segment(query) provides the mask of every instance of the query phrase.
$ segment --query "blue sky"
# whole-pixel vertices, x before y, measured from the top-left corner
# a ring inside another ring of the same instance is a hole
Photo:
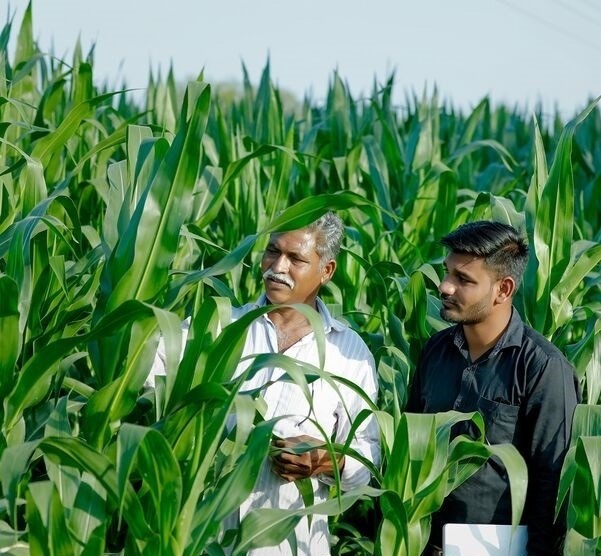
[[[502,102],[530,111],[539,100],[548,113],[557,107],[566,119],[584,107],[588,99],[601,94],[601,5],[595,0],[381,0],[305,0],[298,2],[283,0],[59,0],[33,0],[34,34],[41,48],[68,59],[79,36],[85,52],[95,43],[95,76],[119,87],[125,79],[129,87],[146,87],[150,68],[166,71],[172,62],[177,79],[193,78],[203,67],[207,81],[240,81],[242,60],[256,84],[269,56],[273,82],[301,97],[306,93],[321,102],[335,69],[347,81],[355,98],[370,93],[375,80],[382,83],[395,71],[395,98],[400,105],[406,92],[431,93],[435,85],[441,99],[467,111],[487,94],[495,104]],[[9,8],[18,27],[27,0],[11,0]]]

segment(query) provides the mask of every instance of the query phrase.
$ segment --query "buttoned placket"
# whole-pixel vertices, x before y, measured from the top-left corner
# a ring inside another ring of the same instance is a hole
[[[463,369],[462,373],[460,390],[452,408],[458,411],[465,411],[467,407],[471,406],[469,397],[479,397],[484,388],[484,384],[477,388],[476,377],[476,373],[480,365],[486,362],[492,357],[497,356],[503,345],[503,338],[501,338],[493,348],[486,353],[484,357],[482,356],[475,361],[471,361],[465,339],[462,334],[457,333],[454,339],[454,343],[469,365]],[[489,376],[489,382],[495,379],[494,375]]]
[[[282,354],[297,360],[306,361],[310,359],[301,356],[303,349],[308,349],[315,340],[315,333],[312,331],[285,350]],[[263,317],[267,331],[267,338],[268,346],[271,352],[276,353],[280,352],[279,351],[275,324],[266,313]],[[261,396],[265,398],[266,391],[268,387],[267,384],[278,380],[282,376],[275,373],[284,371],[278,368],[270,367],[265,374],[265,380],[264,381],[265,387],[261,389]],[[313,410],[311,408],[306,415],[300,416],[296,426],[299,426],[312,417]],[[334,329],[331,324],[325,321],[323,331],[326,336]],[[309,385],[310,395],[314,399],[316,381],[312,381]]]
[[[300,355],[301,351],[314,341],[314,332],[312,331],[287,348],[282,354],[294,359],[305,360]],[[275,324],[270,320],[266,314],[264,317],[268,323],[268,339],[270,344],[270,348],[273,353],[278,353],[279,349]],[[271,366],[266,374],[266,379],[265,384],[273,382],[276,370],[277,369]],[[299,426],[311,417],[312,410],[310,409],[307,415],[299,419],[295,426]],[[314,395],[314,381],[309,384],[311,399]],[[261,396],[265,397],[267,386],[261,389]],[[275,380],[280,379],[279,375]],[[277,371],[282,371],[278,367]],[[326,329],[323,333],[327,333]]]
[[[303,337],[297,342],[291,346],[283,353],[289,356],[294,358],[301,359],[298,355],[308,344],[313,342],[314,338],[314,332],[312,331]],[[296,426],[299,426],[309,419],[311,418],[312,408],[310,408],[307,415],[297,421]],[[315,380],[309,384],[311,400],[314,398],[314,388]],[[290,350],[294,352],[289,354]]]

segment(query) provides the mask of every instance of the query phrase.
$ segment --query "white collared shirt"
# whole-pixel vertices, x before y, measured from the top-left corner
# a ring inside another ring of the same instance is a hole
[[[257,390],[270,383],[262,392],[267,407],[265,419],[287,415],[275,425],[274,434],[283,438],[306,434],[321,439],[322,434],[312,420],[317,421],[329,438],[338,443],[344,443],[347,439],[354,419],[361,410],[367,407],[365,401],[349,387],[336,382],[338,392],[325,380],[319,379],[311,383],[312,399],[312,410],[301,388],[294,382],[277,380],[286,371],[274,367],[261,369],[244,384],[242,391]],[[366,345],[357,333],[344,324],[334,319],[323,302],[318,297],[316,307],[324,322],[325,345],[325,371],[344,378],[359,386],[375,404],[377,397],[377,382],[374,359]],[[270,461],[265,461],[253,491],[239,509],[239,519],[254,508],[303,508],[303,502],[296,485],[282,480],[271,470]],[[295,529],[298,555],[315,556],[326,556],[330,554],[327,515],[313,515],[310,521],[304,517]],[[278,352],[276,329],[266,313],[250,324],[242,356],[243,360],[235,371],[238,377],[252,362],[252,355]],[[362,423],[355,433],[351,447],[372,462],[379,464],[379,437],[375,419],[371,418]],[[315,334],[311,331],[283,353],[289,357],[319,367],[319,358]],[[348,455],[341,476],[341,487],[345,490],[367,484],[370,478],[369,470]],[[332,477],[311,478],[314,492],[314,503],[327,500]],[[278,546],[256,549],[249,552],[251,556],[278,556],[294,554],[286,540]],[[257,301],[232,310],[232,320],[237,320],[250,311],[265,304],[266,300],[264,295]],[[162,361],[160,352],[153,366],[153,374],[161,374]]]

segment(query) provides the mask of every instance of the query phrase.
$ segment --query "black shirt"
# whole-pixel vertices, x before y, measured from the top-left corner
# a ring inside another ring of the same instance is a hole
[[[573,368],[558,349],[541,335],[523,323],[515,308],[508,327],[494,347],[475,361],[471,363],[462,325],[456,325],[439,332],[429,339],[422,352],[412,385],[407,410],[413,412],[432,413],[456,410],[463,412],[480,411],[485,421],[486,441],[490,444],[513,443],[525,459],[528,469],[528,492],[522,522],[528,524],[528,553],[538,555],[554,554],[565,531],[564,522],[553,524],[556,497],[563,458],[569,446],[572,416],[576,405],[580,400],[578,384]],[[448,495],[440,511],[433,516],[431,542],[441,543],[441,531],[443,523],[482,523],[511,524],[511,504],[508,480],[502,463],[491,457],[478,472]],[[469,424],[458,426],[454,434],[469,432]]]

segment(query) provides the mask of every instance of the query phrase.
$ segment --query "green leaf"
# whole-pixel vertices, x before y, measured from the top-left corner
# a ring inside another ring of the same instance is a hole
[[[61,463],[87,472],[96,478],[107,492],[112,503],[117,507],[123,507],[123,518],[137,539],[144,539],[150,536],[152,532],[145,519],[143,510],[130,484],[122,494],[119,490],[116,471],[111,461],[104,455],[90,447],[80,440],[73,438],[46,438],[39,442],[38,449],[47,456],[52,457]]]
[[[551,308],[554,316],[555,328],[559,328],[568,322],[572,317],[572,312],[570,308],[569,300],[576,289],[580,287],[585,277],[592,271],[599,266],[601,259],[601,243],[590,247],[580,254],[573,266],[568,268],[557,285],[551,292]]]
[[[528,475],[526,464],[515,446],[510,444],[504,444],[502,445],[491,445],[487,446],[490,454],[500,459],[506,471],[509,480],[512,506],[512,525],[515,527],[519,524],[525,504],[527,491]]]
[[[83,120],[93,115],[93,109],[109,100],[119,92],[111,92],[85,100],[74,106],[62,120],[57,129],[38,140],[31,154],[32,159],[40,161],[41,165],[45,167],[49,164],[52,157],[57,155],[58,152],[65,147],[68,140],[72,138]]]
[[[597,99],[570,122],[566,126],[562,131],[548,178],[541,192],[534,219],[533,240],[534,254],[538,262],[536,294],[537,314],[535,314],[533,324],[535,329],[548,336],[553,333],[555,328],[552,323],[547,310],[551,303],[551,292],[562,279],[570,261],[570,253],[574,229],[574,180],[572,166],[572,140],[577,127],[594,109],[599,99]]]
[[[193,114],[189,122],[185,122],[184,117],[187,113],[187,102],[183,106],[179,130],[166,156],[137,206],[128,228],[120,239],[107,268],[113,286],[106,305],[109,311],[128,299],[150,300],[156,296],[165,283],[168,270],[176,251],[181,227],[190,211],[193,189],[199,168],[201,139],[205,129],[210,101],[210,89],[206,84],[190,83],[186,97],[194,106]]]
[[[586,538],[601,538],[601,437],[584,436],[577,439],[576,446],[569,451],[574,450],[573,458],[567,459],[569,466],[573,466],[573,479],[570,488],[570,502],[568,510],[568,526]]]
[[[152,507],[144,506],[155,531],[159,534],[162,552],[169,549],[171,535],[178,517],[182,495],[182,481],[178,464],[170,447],[163,436],[155,430],[137,425],[124,424],[119,431],[117,442],[117,467],[118,487],[122,503],[125,503],[125,495],[132,472],[143,479],[144,498],[152,502]]]
[[[256,509],[249,512],[241,522],[240,531],[240,537],[233,552],[233,556],[242,556],[253,548],[278,544],[288,537],[301,517],[312,514],[329,515],[337,515],[346,510],[359,500],[367,496],[379,496],[383,491],[369,487],[361,487],[342,494],[339,498],[329,500],[298,510],[291,510],[271,508]]]
[[[511,154],[502,144],[495,140],[491,139],[483,139],[474,141],[462,147],[455,151],[450,159],[452,161],[457,165],[461,162],[464,157],[474,152],[484,148],[490,148],[498,154],[508,171],[513,172],[515,167],[517,166],[517,162]]]
[[[73,507],[70,511],[69,522],[69,527],[78,543],[86,547],[83,554],[96,555],[104,552],[106,530],[108,525],[109,517],[107,513],[107,493],[98,479],[88,472],[83,472]]]
[[[29,542],[32,550],[35,554],[37,549],[50,556],[74,556],[75,554],[66,522],[64,507],[53,483],[48,481],[39,481],[30,484],[27,497],[27,513],[29,526]]]
[[[195,540],[195,548],[193,553],[197,553],[215,532],[221,521],[239,507],[248,496],[252,490],[267,456],[272,437],[272,432],[275,421],[260,422],[251,433],[245,453],[237,462],[232,471],[218,484],[216,489],[207,492],[194,517],[192,536]]]
[[[421,271],[416,271],[411,274],[407,287],[402,293],[406,314],[404,323],[406,331],[410,338],[416,340],[421,344],[429,337],[429,331],[427,327],[427,298],[424,277]]]
[[[8,276],[4,275],[0,277],[0,398],[4,398],[8,389],[12,386],[16,363],[20,348],[21,335],[19,329],[18,289],[15,281]]]
[[[59,339],[43,347],[27,360],[20,372],[14,387],[4,401],[5,414],[4,421],[4,431],[10,431],[20,418],[25,409],[38,403],[47,393],[50,379],[57,371],[56,363],[81,344],[102,337],[139,318],[145,317],[153,313],[149,307],[136,301],[130,301],[122,305],[117,309],[100,320],[88,334],[84,334],[78,337]]]
[[[364,197],[352,192],[345,191],[340,193],[318,195],[301,200],[285,210],[277,217],[265,228],[260,232],[264,234],[287,231],[303,228],[317,219],[330,210],[340,210],[355,207],[374,207],[373,203]]]

